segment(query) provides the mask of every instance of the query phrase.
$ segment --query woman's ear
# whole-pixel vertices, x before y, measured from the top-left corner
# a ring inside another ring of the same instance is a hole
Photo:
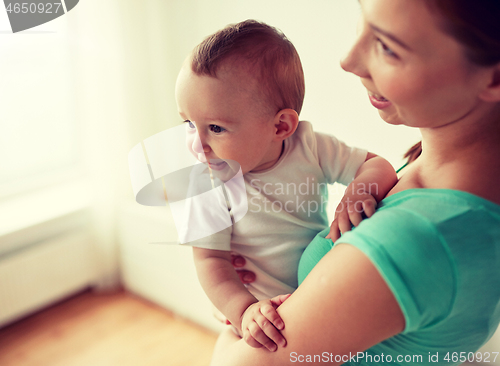
[[[281,141],[287,138],[293,134],[296,130],[298,126],[299,120],[298,114],[295,110],[291,109],[283,109],[278,112],[275,116],[274,120],[275,132],[275,136],[276,140]]]
[[[489,79],[489,83],[486,88],[485,87],[479,96],[483,101],[490,102],[500,102],[500,62],[492,70]]]

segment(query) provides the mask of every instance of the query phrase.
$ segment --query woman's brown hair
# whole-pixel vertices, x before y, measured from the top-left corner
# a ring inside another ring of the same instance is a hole
[[[442,24],[443,30],[464,45],[466,57],[473,63],[480,66],[492,66],[500,62],[500,0],[425,0],[430,9],[438,14],[442,20]],[[410,148],[403,157],[408,158],[408,163],[413,161],[422,153],[421,141]]]

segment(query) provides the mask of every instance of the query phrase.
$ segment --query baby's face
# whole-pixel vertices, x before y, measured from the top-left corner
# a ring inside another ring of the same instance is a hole
[[[220,73],[217,78],[197,75],[192,72],[189,63],[185,63],[178,76],[176,87],[176,98],[179,114],[186,124],[188,148],[197,159],[203,162],[212,161],[211,167],[217,170],[223,162],[215,159],[229,159],[239,163],[244,174],[250,171],[263,170],[273,165],[277,159],[275,152],[277,142],[275,136],[274,115],[262,111],[262,101],[255,97],[251,84],[255,84],[249,77],[238,73]]]

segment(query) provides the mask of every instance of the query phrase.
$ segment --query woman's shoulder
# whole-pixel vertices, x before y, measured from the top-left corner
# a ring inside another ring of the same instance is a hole
[[[467,192],[448,189],[423,189],[417,188],[399,192],[386,198],[379,205],[378,212],[390,211],[388,212],[398,211],[400,214],[405,213],[411,215],[415,215],[428,220],[429,222],[441,225],[445,223],[452,223],[454,219],[462,216],[481,217],[486,221],[482,223],[486,226],[495,222],[500,223],[500,206],[483,198]],[[470,225],[479,225],[482,221],[476,221]],[[467,229],[468,225],[463,228]]]
[[[472,288],[491,283],[496,287],[500,280],[497,269],[500,264],[499,252],[500,248],[500,206],[466,192],[447,190],[414,189],[394,194],[383,201],[379,210],[369,219],[364,221],[355,229],[341,237],[335,244],[348,243],[360,249],[380,271],[395,295],[405,315],[407,323],[406,332],[436,323],[446,318],[452,310],[457,296],[467,295],[472,283]],[[432,314],[422,315],[418,310],[433,303]],[[469,284],[464,284],[464,280],[472,270],[476,274]],[[497,301],[496,297],[491,301]]]
[[[460,270],[460,263],[468,262],[468,258],[475,257],[478,262],[487,262],[497,268],[500,264],[500,257],[494,254],[500,251],[500,206],[477,196],[461,191],[438,189],[410,189],[390,196],[382,201],[376,213],[369,219],[363,221],[357,228],[345,234],[337,241],[351,244],[361,249],[371,257],[378,260],[389,260],[388,263],[403,263],[414,270],[423,269],[434,263],[440,263],[441,269],[453,272]]]
[[[486,241],[491,247],[500,249],[500,206],[482,198],[466,192],[442,189],[411,189],[400,192],[388,197],[381,202],[377,211],[370,219],[364,221],[343,240],[362,242],[364,246],[373,247],[382,246],[387,250],[399,250],[403,248],[408,251],[426,251],[435,252],[444,248],[444,254],[455,256],[468,255],[469,251],[475,249],[469,244]]]
[[[458,257],[466,257],[478,248],[471,244],[481,242],[488,243],[488,248],[482,248],[487,252],[493,250],[500,250],[500,206],[477,196],[465,192],[445,189],[409,189],[389,196],[380,203],[376,213],[371,218],[363,220],[359,226],[344,234],[335,244],[349,243],[375,256],[401,257],[405,264],[411,266],[426,266],[430,262],[420,262],[422,258],[428,257],[434,260],[451,264]],[[329,233],[327,229],[317,236],[307,248],[301,260],[305,275],[334,245],[331,240],[323,238]]]

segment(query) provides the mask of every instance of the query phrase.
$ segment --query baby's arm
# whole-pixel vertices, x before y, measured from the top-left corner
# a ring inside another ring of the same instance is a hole
[[[200,283],[211,301],[243,335],[246,342],[253,347],[259,347],[264,346],[271,351],[276,350],[277,345],[285,345],[285,340],[279,331],[283,328],[283,323],[275,309],[264,301],[260,302],[250,293],[242,283],[231,262],[230,252],[224,251],[198,248],[194,247],[193,251],[195,264]]]
[[[327,237],[334,241],[338,239],[341,234],[351,229],[351,224],[355,226],[359,225],[363,218],[362,213],[367,217],[372,216],[375,211],[377,205],[387,194],[397,181],[397,176],[395,170],[387,160],[372,153],[368,153],[365,162],[361,165],[356,174],[355,178],[349,185],[336,211],[335,218],[331,226],[330,232]]]

